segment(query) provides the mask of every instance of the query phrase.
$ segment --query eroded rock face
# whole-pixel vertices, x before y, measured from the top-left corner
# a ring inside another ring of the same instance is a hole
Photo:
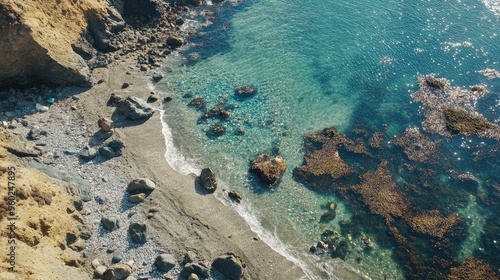
[[[87,26],[87,14],[94,13],[101,19],[106,15],[104,4],[94,0],[87,0],[78,2],[70,1],[63,1],[59,3],[52,1],[34,0],[36,1],[3,1],[0,10],[0,37],[5,39],[0,41],[0,88],[16,85],[41,82],[65,85],[91,86],[90,71],[82,57],[73,51],[72,46],[78,43]]]
[[[267,154],[263,154],[253,161],[249,171],[256,173],[262,181],[267,184],[273,185],[277,183],[283,174],[286,170],[286,164],[284,158],[280,155],[273,157]]]

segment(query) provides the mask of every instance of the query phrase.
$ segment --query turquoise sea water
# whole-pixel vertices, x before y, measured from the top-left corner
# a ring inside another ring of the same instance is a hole
[[[423,117],[419,105],[411,100],[410,94],[418,89],[417,76],[432,73],[451,80],[454,85],[466,87],[480,83],[485,84],[491,93],[479,103],[479,110],[492,122],[498,122],[500,79],[489,80],[476,71],[488,68],[500,68],[500,19],[479,0],[456,0],[318,1],[250,0],[232,6],[227,3],[217,8],[213,24],[200,30],[200,34],[191,40],[191,45],[178,56],[171,56],[165,65],[166,78],[156,85],[157,90],[174,94],[174,99],[165,105],[164,119],[169,128],[169,151],[166,156],[168,162],[181,172],[198,172],[202,167],[209,166],[215,170],[223,188],[236,191],[243,196],[242,205],[236,207],[265,241],[305,269],[311,279],[335,279],[335,264],[330,256],[315,256],[309,252],[309,247],[317,242],[325,230],[341,232],[340,221],[352,221],[350,202],[336,195],[315,192],[293,179],[292,169],[304,163],[303,134],[336,125],[340,132],[351,135],[354,128],[363,128],[370,132],[381,130],[386,123],[385,142],[409,127],[419,127]],[[495,156],[470,163],[474,152],[499,143],[479,138],[458,136],[443,140],[442,151],[446,156],[446,169],[452,168],[459,173],[471,172],[480,182],[480,192],[487,195],[492,186],[499,183],[500,166]],[[364,233],[375,240],[375,248],[369,251],[361,249],[359,238],[342,233],[341,238],[350,244],[345,260],[350,266],[373,279],[403,279],[408,277],[391,244],[378,244],[373,229],[361,228]],[[439,210],[459,213],[469,227],[456,258],[460,261],[471,255],[482,256],[486,260],[500,251],[484,251],[485,242],[492,242],[491,236],[482,236],[484,225],[500,214],[491,207],[477,204],[477,192],[466,192],[462,202]],[[262,153],[278,153],[284,156],[288,168],[278,186],[270,190],[256,181],[248,172],[250,162]],[[224,99],[231,114],[228,120],[200,118],[204,113],[186,105],[195,97],[203,98],[208,110]],[[259,89],[254,97],[240,99],[235,97],[235,88],[248,83]],[[320,216],[326,211],[325,204],[332,201],[338,204],[335,220],[320,224]],[[226,133],[218,137],[207,136],[207,132],[214,122],[226,125]],[[451,188],[448,174],[440,173],[435,180],[445,188]],[[391,174],[395,180],[402,184],[409,179],[397,173]],[[402,152],[390,156],[396,161]],[[367,169],[373,170],[371,163],[366,163]],[[446,171],[438,166],[437,173]],[[431,134],[434,140],[442,137]],[[244,127],[244,134],[237,131]],[[354,163],[364,165],[362,160]]]

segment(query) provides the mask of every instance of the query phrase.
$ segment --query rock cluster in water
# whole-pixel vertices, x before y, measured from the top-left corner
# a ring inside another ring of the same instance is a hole
[[[424,76],[418,79],[420,89],[411,95],[414,100],[423,104],[423,108],[425,119],[422,123],[422,128],[429,133],[437,133],[443,136],[451,136],[455,134],[461,134],[468,135],[475,134],[481,137],[500,139],[500,127],[490,122],[477,111],[477,101],[488,93],[487,89],[482,85],[478,85],[472,86],[470,90],[458,87],[453,87],[447,79],[441,78],[437,78],[433,75]]]

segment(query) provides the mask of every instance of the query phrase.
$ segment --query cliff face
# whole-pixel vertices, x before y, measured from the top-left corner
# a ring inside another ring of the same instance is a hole
[[[74,52],[72,45],[81,45],[82,37],[87,29],[89,14],[96,18],[102,18],[107,15],[106,4],[103,0],[0,0],[0,88],[31,83],[43,82],[52,84],[90,86],[90,71],[82,57]]]

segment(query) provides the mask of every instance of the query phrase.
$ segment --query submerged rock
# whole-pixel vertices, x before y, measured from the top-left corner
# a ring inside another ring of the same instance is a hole
[[[221,136],[226,132],[226,128],[224,125],[216,123],[217,124],[212,124],[209,128],[208,132],[207,130],[207,135],[213,137],[217,137]]]
[[[273,157],[267,154],[263,154],[257,158],[253,161],[251,166],[250,171],[257,174],[262,181],[267,184],[273,185],[277,183],[283,174],[286,170],[286,164],[284,158],[280,155]]]
[[[247,97],[252,96],[257,93],[257,88],[254,86],[249,85],[245,85],[237,88],[236,91],[237,96],[242,97]]]
[[[462,109],[448,107],[443,111],[446,119],[446,128],[453,133],[459,133],[467,135],[476,134],[486,131],[486,130],[494,128],[495,126],[487,121],[484,117],[480,116],[475,116],[469,113]]]
[[[305,163],[301,166],[294,168],[294,176],[301,181],[308,182],[308,185],[314,189],[323,192],[328,192],[327,183],[332,180],[337,180],[353,172],[352,170],[339,155],[338,148],[349,141],[344,134],[338,134],[336,127],[328,127],[319,132],[309,133],[305,136],[304,145],[306,151],[304,158]]]

